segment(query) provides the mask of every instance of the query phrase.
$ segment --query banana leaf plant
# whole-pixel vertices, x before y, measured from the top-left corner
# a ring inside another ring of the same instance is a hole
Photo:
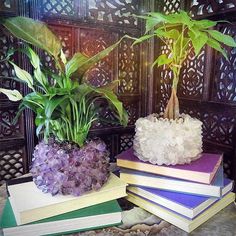
[[[151,38],[159,38],[170,50],[170,54],[160,54],[155,60],[152,66],[156,65],[159,67],[164,65],[172,71],[173,76],[171,96],[165,109],[164,118],[173,119],[179,119],[179,103],[177,95],[177,88],[180,77],[180,73],[184,62],[191,51],[193,50],[196,58],[198,56],[202,48],[207,45],[219,52],[228,60],[226,52],[222,45],[226,45],[232,47],[236,47],[236,44],[233,38],[218,31],[212,28],[220,21],[213,21],[204,19],[202,20],[194,20],[184,11],[179,11],[181,12],[168,15],[164,15],[158,12],[151,12],[143,16],[137,16],[145,20],[146,26],[146,31],[144,35],[135,40],[134,44],[140,43]]]
[[[100,99],[106,99],[121,125],[127,125],[128,117],[126,112],[122,104],[117,97],[113,90],[117,87],[118,81],[113,81],[112,83],[102,87],[92,87],[86,80],[86,76],[89,69],[96,63],[106,56],[119,44],[122,39],[102,51],[91,57],[84,55],[79,52],[75,53],[71,59],[67,61],[62,49],[62,45],[59,39],[49,29],[45,23],[24,17],[13,17],[2,20],[2,24],[16,37],[25,42],[25,47],[17,49],[28,57],[32,65],[33,73],[24,70],[10,60],[11,55],[14,54],[14,50],[10,50],[7,58],[9,62],[13,67],[18,81],[25,83],[33,91],[23,97],[19,91],[0,88],[0,92],[4,93],[10,100],[15,101],[22,100],[19,106],[18,116],[25,108],[31,109],[36,114],[35,123],[37,128],[36,132],[38,136],[42,132],[46,140],[52,135],[59,140],[68,140],[76,143],[81,147],[84,143],[93,122],[99,118],[98,112],[99,108],[96,101]],[[39,55],[34,51],[30,45],[32,45],[47,52],[54,60],[57,72],[55,73],[44,67],[42,61],[40,61]],[[75,79],[71,79],[72,75]]]

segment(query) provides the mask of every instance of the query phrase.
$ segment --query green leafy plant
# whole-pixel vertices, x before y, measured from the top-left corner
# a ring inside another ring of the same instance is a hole
[[[33,110],[36,115],[35,122],[37,128],[36,132],[38,136],[42,131],[46,140],[52,135],[59,140],[66,140],[73,141],[82,147],[93,122],[99,118],[97,100],[101,99],[105,99],[108,103],[119,121],[123,125],[127,125],[128,117],[126,112],[121,103],[113,91],[116,87],[119,81],[113,81],[112,83],[102,87],[92,87],[86,80],[86,76],[89,68],[109,54],[120,42],[122,39],[94,56],[88,57],[77,51],[68,62],[63,52],[61,42],[45,24],[39,21],[34,21],[33,19],[22,17],[15,17],[2,20],[2,23],[14,36],[26,42],[25,46],[18,50],[26,55],[29,59],[32,65],[33,73],[27,72],[10,60],[11,55],[16,51],[10,50],[7,58],[14,69],[17,78],[16,79],[26,84],[33,91],[22,98],[22,96],[19,91],[0,88],[0,92],[4,93],[10,100],[15,101],[22,100],[19,106],[19,111],[18,115],[26,108]],[[55,63],[55,72],[50,71],[49,69],[44,67],[37,53],[28,45],[32,45],[45,51],[51,56]],[[71,79],[72,75],[75,79]]]
[[[145,35],[135,40],[134,44],[140,43],[151,38],[156,37],[160,39],[170,50],[170,54],[162,54],[157,57],[152,66],[156,65],[159,67],[164,65],[171,70],[173,74],[172,89],[171,96],[164,113],[164,118],[175,119],[179,117],[179,103],[177,95],[177,87],[180,77],[180,72],[184,62],[190,52],[193,50],[196,56],[198,55],[203,47],[207,45],[219,52],[227,59],[227,54],[221,44],[236,48],[236,43],[232,37],[224,34],[216,30],[212,29],[219,21],[203,20],[194,20],[184,11],[179,11],[181,12],[168,15],[164,15],[157,12],[151,12],[144,16],[137,16],[145,20],[146,24],[146,30]]]

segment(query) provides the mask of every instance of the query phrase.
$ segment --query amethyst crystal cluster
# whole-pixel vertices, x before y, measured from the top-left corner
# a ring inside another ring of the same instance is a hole
[[[107,180],[109,176],[109,153],[106,149],[105,143],[99,139],[89,141],[80,149],[76,144],[72,144],[68,142],[63,142],[59,143],[52,139],[50,139],[47,144],[43,141],[36,146],[33,157],[31,172],[33,176],[33,179],[38,188],[44,192],[48,192],[53,195],[60,194],[66,195],[69,194],[78,196],[90,190],[98,190]]]

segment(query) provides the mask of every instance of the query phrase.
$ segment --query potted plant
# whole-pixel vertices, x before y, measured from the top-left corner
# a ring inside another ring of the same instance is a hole
[[[218,23],[217,21],[205,20],[194,20],[184,11],[179,11],[181,12],[168,15],[164,15],[157,12],[151,12],[144,16],[139,16],[146,21],[146,30],[145,35],[135,40],[134,44],[139,43],[151,38],[156,37],[169,48],[171,54],[162,54],[157,57],[152,66],[164,67],[171,70],[173,76],[171,92],[171,95],[164,112],[163,116],[153,114],[145,118],[140,118],[136,123],[136,132],[134,142],[134,149],[138,157],[143,160],[156,164],[182,164],[198,158],[199,155],[202,151],[201,121],[192,118],[188,115],[184,114],[179,114],[179,103],[177,95],[177,90],[180,77],[181,68],[189,53],[193,50],[196,58],[203,47],[207,45],[221,53],[228,59],[222,44],[231,47],[236,47],[236,43],[232,37],[224,34],[212,28]]]
[[[67,194],[80,195],[92,189],[99,189],[107,180],[109,176],[109,154],[104,143],[98,139],[88,141],[87,137],[92,124],[99,118],[99,106],[97,102],[105,98],[121,125],[127,125],[128,119],[127,113],[113,91],[116,88],[118,81],[114,81],[110,84],[100,87],[93,87],[86,80],[86,76],[90,67],[110,53],[119,43],[122,39],[94,56],[89,58],[79,52],[75,53],[68,62],[63,52],[61,42],[44,23],[23,17],[15,17],[6,19],[1,22],[14,36],[20,39],[24,42],[24,46],[17,50],[26,55],[32,65],[32,74],[22,69],[10,60],[11,55],[14,54],[14,50],[10,50],[7,58],[9,62],[13,67],[17,78],[16,79],[26,84],[33,91],[23,97],[19,91],[0,88],[0,92],[4,93],[10,100],[15,101],[22,100],[19,106],[19,111],[18,116],[26,107],[34,111],[35,117],[36,131],[37,135],[43,134],[44,140],[35,147],[31,170],[35,184],[45,192],[49,192],[53,194]],[[56,72],[52,72],[49,68],[45,68],[39,57],[29,44],[46,51],[52,58],[55,64]],[[71,79],[72,75],[75,79]]]

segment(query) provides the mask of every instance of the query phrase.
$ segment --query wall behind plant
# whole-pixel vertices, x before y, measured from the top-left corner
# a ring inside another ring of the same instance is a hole
[[[91,56],[112,44],[125,34],[138,37],[142,30],[142,24],[130,15],[135,14],[140,14],[140,11],[144,9],[144,4],[147,8],[150,4],[144,1],[116,0],[103,1],[93,0],[34,0],[30,1],[18,0],[3,0],[0,4],[0,12],[2,16],[14,16],[19,15],[26,16],[46,22],[49,26],[62,41],[64,50],[67,57],[71,57],[75,52],[79,51]],[[109,82],[116,79],[120,79],[120,84],[117,91],[119,97],[124,103],[129,115],[129,125],[125,128],[115,125],[110,125],[103,123],[96,123],[91,131],[90,136],[100,136],[107,144],[111,154],[111,161],[114,161],[114,156],[132,145],[132,141],[134,132],[134,124],[137,118],[146,114],[148,101],[147,96],[147,71],[145,68],[146,56],[143,52],[144,48],[140,45],[131,48],[131,41],[125,40],[106,58],[90,70],[89,81],[96,86],[104,85]],[[10,103],[5,96],[0,95],[0,183],[5,179],[13,178],[22,174],[28,172],[32,156],[33,149],[38,141],[35,136],[34,117],[31,111],[26,110],[24,114],[15,125],[12,122],[17,110],[18,103]],[[0,61],[0,86],[7,88],[17,88],[26,93],[30,92],[27,88],[12,80],[14,73],[10,65],[6,62]],[[21,43],[10,35],[1,27],[0,30],[0,60],[6,56],[7,50],[11,47],[22,47]],[[43,63],[54,71],[54,66],[50,56],[41,51],[38,51],[43,59]],[[23,56],[19,54],[13,59],[24,68],[30,70],[29,64]],[[111,120],[115,119],[108,110],[104,107],[103,116]]]

